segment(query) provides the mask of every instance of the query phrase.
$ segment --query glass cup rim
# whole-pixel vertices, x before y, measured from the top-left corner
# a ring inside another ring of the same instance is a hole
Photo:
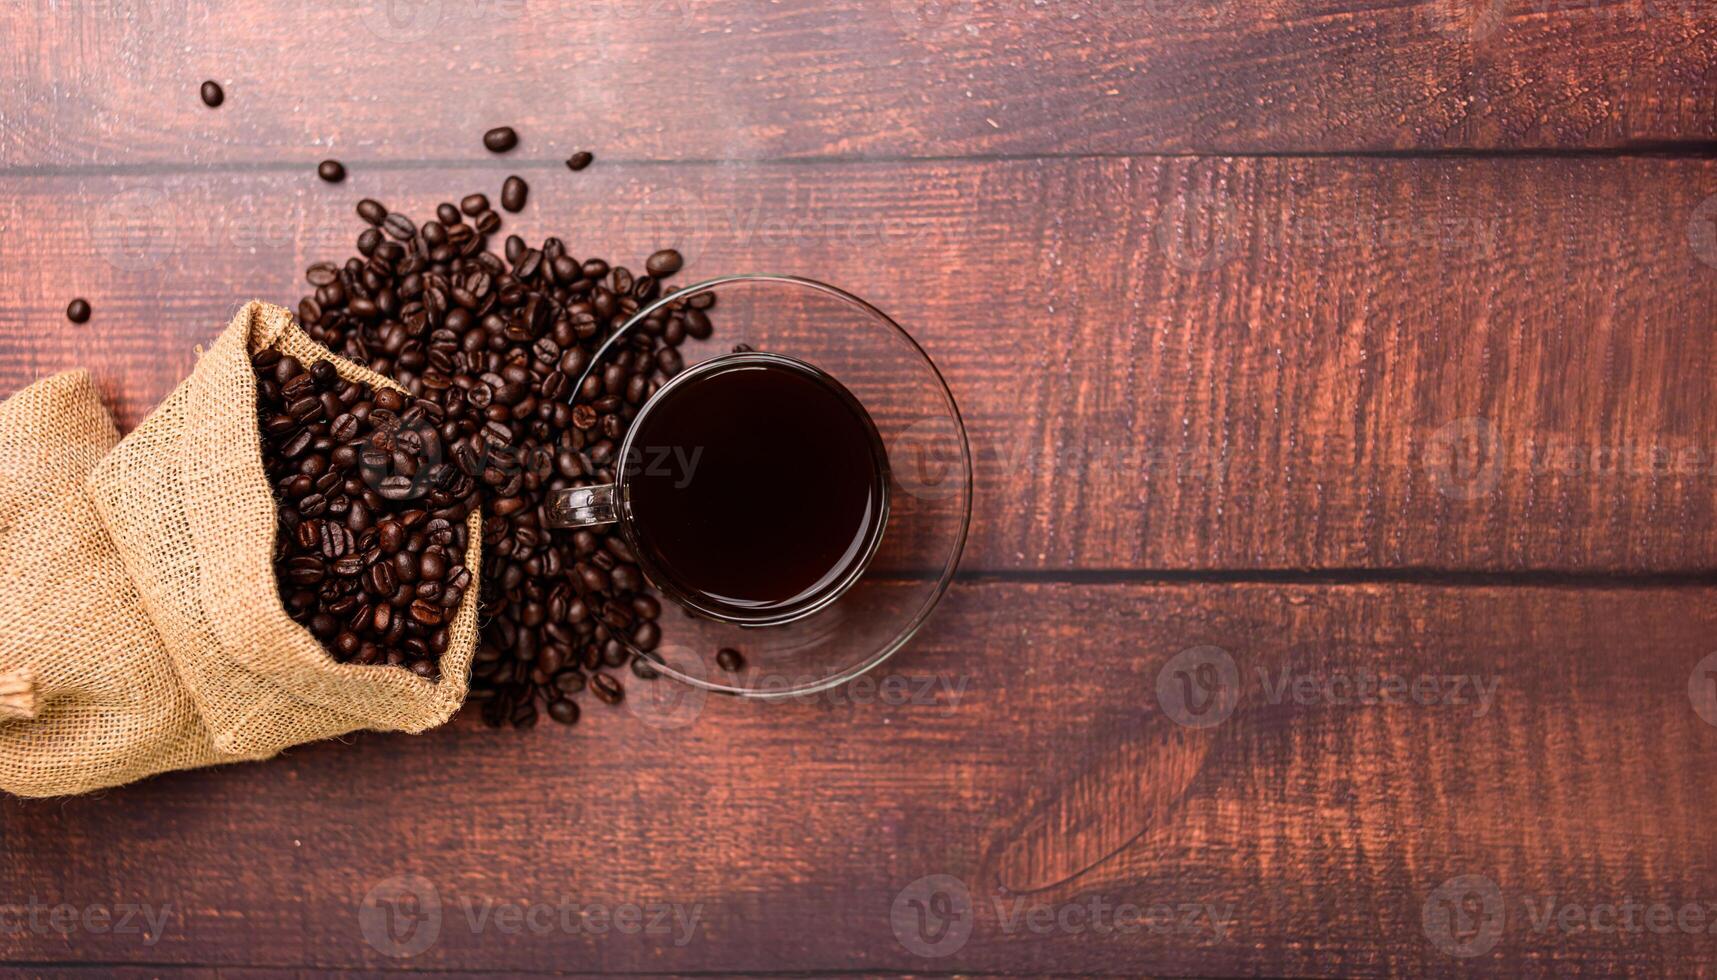
[[[963,416],[941,369],[911,334],[888,315],[864,299],[838,287],[806,277],[771,273],[746,273],[712,277],[662,296],[641,308],[599,345],[573,388],[569,401],[577,398],[587,380],[617,343],[653,313],[697,293],[741,283],[765,283],[809,288],[859,308],[909,346],[929,369],[949,412],[958,436],[965,490],[955,538],[932,591],[911,618],[889,642],[858,662],[817,680],[783,688],[763,690],[724,684],[677,670],[657,657],[644,657],[653,669],[690,686],[712,692],[761,701],[785,700],[831,690],[873,670],[896,653],[920,631],[950,587],[968,538],[974,499],[972,459],[969,438]],[[644,655],[633,649],[634,656]]]

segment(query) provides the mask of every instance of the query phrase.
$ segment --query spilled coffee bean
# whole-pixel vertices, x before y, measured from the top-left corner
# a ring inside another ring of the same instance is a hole
[[[514,175],[506,178],[503,184],[501,199],[502,206],[506,211],[515,213],[521,210],[525,205],[528,193],[528,186],[522,178]]]
[[[208,80],[203,82],[200,88],[200,96],[205,105],[211,108],[218,107],[224,103],[224,90],[218,83],[212,80]]]
[[[504,153],[513,149],[518,144],[518,137],[516,131],[511,127],[502,126],[488,130],[483,137],[483,142],[486,149],[494,153]]]
[[[346,170],[342,163],[337,160],[329,159],[321,162],[318,166],[318,175],[324,182],[335,183],[342,182],[346,176]]]
[[[653,254],[646,260],[646,271],[652,276],[659,278],[672,275],[681,270],[683,263],[683,258],[678,251],[671,249],[664,249]]]
[[[75,324],[84,324],[90,319],[92,311],[91,307],[87,300],[80,298],[74,298],[67,306],[65,315],[69,321]]]
[[[592,690],[599,700],[611,705],[620,703],[623,698],[623,689],[617,680],[607,673],[597,672],[591,675],[590,684]]]

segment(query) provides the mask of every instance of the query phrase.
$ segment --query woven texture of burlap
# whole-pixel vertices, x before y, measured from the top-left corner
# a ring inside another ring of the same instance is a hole
[[[45,379],[0,404],[0,789],[27,797],[71,794],[117,785],[162,771],[271,756],[290,746],[364,729],[421,731],[447,720],[464,699],[476,637],[478,584],[475,578],[454,620],[436,683],[397,667],[338,664],[280,603],[272,562],[277,510],[262,463],[251,352],[272,346],[307,363],[326,358],[344,378],[392,388],[393,382],[334,356],[306,337],[282,308],[253,302],[244,307],[173,393],[122,441],[86,373],[72,372]],[[480,514],[472,512],[466,564],[475,574],[480,565]]]

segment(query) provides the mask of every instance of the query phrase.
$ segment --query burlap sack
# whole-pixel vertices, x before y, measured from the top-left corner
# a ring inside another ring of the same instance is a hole
[[[27,797],[72,794],[124,783],[161,771],[272,756],[286,747],[364,729],[420,731],[446,721],[464,700],[476,635],[478,585],[475,578],[452,624],[437,683],[400,668],[337,664],[307,630],[289,618],[280,602],[272,565],[277,511],[262,463],[251,352],[271,345],[308,363],[330,359],[343,377],[385,387],[393,382],[332,355],[303,334],[280,307],[253,302],[240,311],[182,384],[131,434],[121,441],[87,374],[73,371],[38,382],[0,405],[0,789]],[[472,512],[466,562],[474,576],[480,564],[480,514]]]

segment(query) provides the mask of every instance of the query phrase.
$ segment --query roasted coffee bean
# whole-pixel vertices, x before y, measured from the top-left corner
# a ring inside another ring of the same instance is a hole
[[[204,104],[212,109],[218,107],[224,103],[224,91],[221,85],[213,80],[206,80],[200,86],[200,97]]]
[[[413,620],[424,625],[436,626],[442,623],[445,615],[444,611],[439,604],[425,599],[418,599],[410,605],[410,615]]]
[[[377,491],[383,499],[396,502],[407,501],[421,495],[421,490],[410,475],[397,474],[381,479]]]
[[[503,126],[488,130],[483,137],[483,143],[486,149],[494,153],[504,153],[513,149],[518,144],[518,138],[515,130],[511,127]]]
[[[445,554],[436,550],[431,550],[424,553],[419,560],[418,575],[421,579],[438,581],[444,578],[447,572],[447,566]]]
[[[506,178],[503,184],[501,196],[501,205],[506,211],[515,213],[523,209],[526,203],[529,187],[521,177],[514,175]]]
[[[745,660],[743,656],[738,650],[731,648],[722,648],[717,651],[716,660],[717,664],[723,671],[736,672],[743,670],[745,665]]]
[[[683,258],[679,252],[673,249],[664,249],[651,254],[646,263],[646,269],[650,275],[659,279],[677,273],[682,268]]]
[[[331,559],[338,559],[353,550],[354,538],[350,531],[344,524],[332,523],[322,523],[319,534],[320,548],[324,557]]]
[[[328,159],[321,162],[318,166],[318,176],[324,181],[330,183],[340,183],[346,178],[346,169],[340,161],[332,159]]]
[[[464,215],[474,217],[491,209],[488,198],[483,193],[473,193],[462,198],[459,204],[459,209]]]
[[[86,323],[90,318],[92,310],[90,304],[82,298],[75,298],[67,306],[65,315],[70,322],[77,324]]]
[[[595,672],[589,679],[590,688],[597,698],[607,704],[611,705],[618,704],[623,698],[623,689],[617,680],[607,673],[601,672]]]
[[[580,712],[576,703],[566,699],[556,699],[548,702],[548,711],[552,719],[559,723],[569,725],[575,724],[579,720]]]
[[[417,233],[417,227],[411,219],[402,214],[392,213],[384,219],[383,228],[389,235],[401,241],[410,241]]]
[[[361,218],[372,225],[377,226],[381,225],[388,215],[387,209],[379,202],[372,199],[365,198],[360,200],[356,206],[356,211]]]
[[[565,161],[567,167],[574,172],[581,171],[587,167],[592,163],[594,158],[592,153],[585,151],[580,151],[575,153]]]
[[[289,559],[284,568],[285,579],[295,585],[313,585],[322,581],[326,573],[322,561],[315,557],[300,557]]]

